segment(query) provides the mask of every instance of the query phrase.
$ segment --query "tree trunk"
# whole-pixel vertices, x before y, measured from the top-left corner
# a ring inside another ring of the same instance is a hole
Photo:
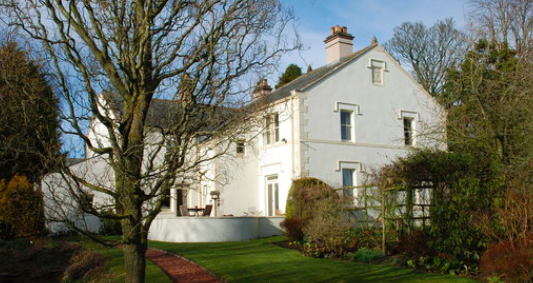
[[[139,196],[140,192],[139,183],[135,178],[128,174],[120,174],[119,182],[117,182],[117,187],[123,200],[119,203],[119,210],[122,215],[128,216],[121,221],[123,237],[123,248],[125,268],[126,275],[125,282],[132,283],[141,283],[145,282],[145,269],[146,265],[145,254],[147,247],[147,234],[142,224],[143,220],[142,213],[143,202]]]
[[[145,255],[146,249],[146,245],[143,240],[141,243],[132,243],[123,245],[124,260],[125,266],[125,282],[130,283],[141,283],[145,282],[145,272],[146,262]]]
[[[144,190],[141,186],[144,148],[144,131],[146,115],[149,103],[143,95],[139,95],[138,101],[129,105],[126,102],[125,111],[127,116],[129,112],[133,116],[131,123],[120,129],[122,136],[128,137],[122,142],[123,153],[117,153],[118,158],[115,169],[116,178],[115,182],[117,191],[120,198],[117,204],[117,209],[119,213],[126,216],[121,222],[124,243],[123,247],[126,277],[124,282],[131,283],[141,283],[145,282],[145,271],[146,263],[145,254],[147,247],[147,233],[143,225]],[[141,91],[143,94],[147,91]]]

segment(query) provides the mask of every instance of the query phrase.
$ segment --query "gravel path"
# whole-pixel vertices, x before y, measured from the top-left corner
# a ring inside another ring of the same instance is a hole
[[[224,282],[217,278],[200,266],[192,262],[182,258],[174,254],[165,251],[149,248],[146,253],[146,257],[161,268],[174,282],[185,283],[221,283]]]

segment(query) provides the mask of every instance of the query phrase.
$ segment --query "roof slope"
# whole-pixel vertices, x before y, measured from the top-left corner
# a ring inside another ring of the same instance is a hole
[[[271,103],[284,98],[290,96],[293,91],[303,91],[317,83],[348,64],[379,44],[374,43],[362,49],[361,49],[333,64],[324,66],[303,75],[280,88],[266,95],[241,109],[222,107],[224,106],[214,106],[208,113],[217,117],[217,119],[207,119],[213,121],[209,124],[216,123],[215,120],[223,121],[231,115],[239,113],[248,113],[253,112],[256,106],[264,105],[264,103]],[[168,128],[180,115],[180,108],[176,100],[152,99],[147,115],[147,127]],[[114,111],[117,117],[121,117],[121,114],[124,108],[124,99],[118,95],[105,92],[101,94],[109,104],[110,108]],[[205,122],[206,118],[199,117],[199,121]],[[212,125],[207,128],[212,128],[216,126]]]
[[[237,118],[240,113],[239,109],[220,106],[206,105],[199,104],[193,109],[188,109],[186,114],[183,107],[178,100],[152,99],[148,111],[146,119],[146,126],[153,128],[165,129],[166,130],[174,126],[174,123],[181,120],[187,114],[187,121],[181,123],[186,123],[189,128],[205,131],[213,131],[217,128],[221,127],[225,122],[232,121]],[[124,98],[118,95],[105,92],[101,94],[107,102],[110,108],[115,114],[117,118],[121,119],[124,108]]]
[[[308,88],[330,75],[334,72],[342,68],[346,65],[378,45],[379,44],[375,43],[355,52],[349,56],[342,59],[338,62],[333,64],[324,66],[303,75],[274,91],[264,97],[268,102],[273,102],[286,97],[290,96],[292,91],[303,91]]]

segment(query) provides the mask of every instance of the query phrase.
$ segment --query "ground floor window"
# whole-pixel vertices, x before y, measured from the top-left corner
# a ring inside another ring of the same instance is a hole
[[[354,175],[355,171],[356,170],[352,169],[343,168],[342,171],[342,185],[345,189],[343,191],[343,195],[346,196],[353,196],[353,188],[350,187],[354,186]]]
[[[162,202],[162,208],[165,209],[169,209],[171,206],[171,192],[170,190],[166,190],[164,193],[164,198]]]

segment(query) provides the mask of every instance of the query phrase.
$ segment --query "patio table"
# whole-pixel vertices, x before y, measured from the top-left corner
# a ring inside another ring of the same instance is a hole
[[[194,216],[200,216],[204,212],[205,208],[200,208],[196,207],[194,208],[187,208],[188,212],[191,213],[192,211],[193,215]],[[200,213],[201,211],[201,214]]]

